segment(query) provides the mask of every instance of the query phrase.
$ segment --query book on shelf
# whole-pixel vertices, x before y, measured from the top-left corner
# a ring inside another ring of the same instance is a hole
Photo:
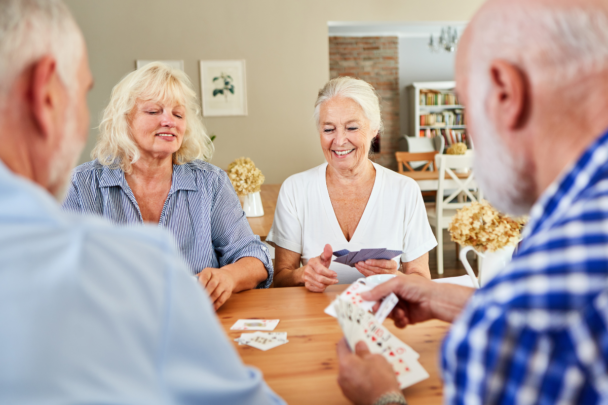
[[[451,91],[441,91],[430,89],[420,89],[420,105],[433,106],[441,106],[458,105],[458,99],[456,95]]]
[[[464,126],[464,115],[463,110],[455,110],[453,111],[447,111],[436,113],[424,114],[420,115],[420,126],[436,126],[440,127],[451,126]]]

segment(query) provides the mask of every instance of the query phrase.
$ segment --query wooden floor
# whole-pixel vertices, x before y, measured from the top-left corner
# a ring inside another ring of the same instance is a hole
[[[456,248],[456,243],[451,241],[448,230],[444,230],[443,238],[444,244],[444,274],[440,276],[437,272],[437,248],[433,249],[429,254],[429,265],[432,279],[437,278],[460,276],[466,274],[464,267],[457,257]],[[476,257],[473,252],[469,252],[467,256],[472,267],[475,272],[477,268]]]

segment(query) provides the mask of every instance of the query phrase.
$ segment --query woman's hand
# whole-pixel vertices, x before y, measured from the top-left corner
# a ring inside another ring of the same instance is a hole
[[[355,263],[355,268],[362,274],[366,277],[379,274],[398,274],[399,265],[396,261],[392,260],[386,260],[370,259],[368,260]]]
[[[313,292],[323,292],[327,286],[339,283],[338,282],[337,273],[329,269],[333,252],[331,247],[328,243],[320,256],[310,259],[306,265],[302,269],[302,278],[305,283],[306,288]]]
[[[206,268],[198,274],[198,278],[199,282],[207,291],[216,311],[226,302],[233,292],[235,286],[235,282],[231,273],[225,269],[210,268]]]

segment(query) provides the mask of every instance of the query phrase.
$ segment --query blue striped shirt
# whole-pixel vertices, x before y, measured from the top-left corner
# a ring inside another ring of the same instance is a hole
[[[172,185],[162,210],[159,226],[168,228],[173,234],[179,248],[194,275],[206,268],[219,268],[235,262],[244,257],[253,257],[259,259],[268,271],[268,279],[257,287],[268,288],[273,280],[273,266],[267,248],[252,231],[235,192],[226,173],[217,167],[199,160],[195,160],[186,164],[173,166]],[[66,210],[100,215],[118,224],[131,224],[144,222],[139,207],[121,169],[104,166],[95,160],[78,166],[74,171],[72,177],[72,184],[63,206]]]
[[[462,314],[454,324],[442,347],[442,363],[445,386],[445,403],[474,405],[499,403],[538,404],[578,403],[583,404],[608,403],[608,133],[597,140],[566,173],[549,187],[532,209],[522,244],[510,265],[488,284],[473,295]]]

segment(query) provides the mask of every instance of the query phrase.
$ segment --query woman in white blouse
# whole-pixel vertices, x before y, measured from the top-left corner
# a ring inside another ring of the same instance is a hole
[[[339,283],[351,283],[358,278],[378,274],[395,274],[401,271],[407,274],[418,274],[429,279],[428,252],[437,244],[428,222],[420,189],[412,179],[371,162],[368,158],[371,141],[382,129],[379,101],[373,87],[364,81],[346,77],[340,77],[329,81],[320,91],[315,106],[315,118],[326,163],[288,178],[281,187],[272,228],[266,240],[276,245],[274,283],[276,287],[304,285],[311,291],[322,292],[327,286]],[[332,251],[346,249],[353,251],[368,248],[383,248],[403,251],[402,255],[392,260],[369,260],[357,263],[354,268],[332,261]]]

